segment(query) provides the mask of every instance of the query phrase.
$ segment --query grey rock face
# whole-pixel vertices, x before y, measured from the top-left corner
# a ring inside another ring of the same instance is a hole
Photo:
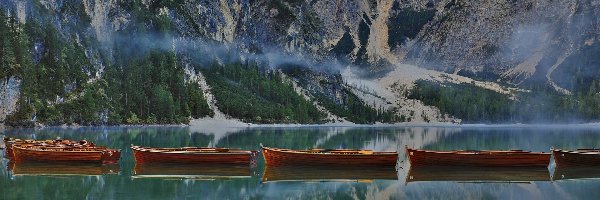
[[[16,111],[17,102],[19,98],[20,92],[21,80],[14,77],[10,77],[7,81],[6,79],[0,81],[0,122],[4,121],[7,115],[11,114]]]
[[[407,48],[408,54],[407,61],[433,69],[457,73],[489,73],[493,74],[492,78],[497,78],[518,84],[529,78],[540,78],[556,69],[566,57],[576,52],[584,50],[584,46],[598,39],[600,28],[600,2],[596,0],[564,1],[527,1],[451,1],[438,11],[435,18],[421,31],[414,45]]]
[[[195,38],[240,46],[244,50],[250,52],[260,52],[265,49],[277,49],[286,53],[307,56],[323,61],[338,58],[372,69],[399,62],[413,63],[427,68],[519,84],[532,80],[547,80],[554,76],[552,72],[566,66],[561,63],[570,56],[586,50],[586,45],[592,45],[600,39],[600,0],[557,1],[553,0],[493,1],[449,0],[280,0],[187,0],[162,6],[164,2],[155,0],[143,0],[144,7],[154,9],[151,14],[168,16],[175,26],[179,36],[187,38]],[[135,12],[123,2],[115,0],[0,0],[0,5],[17,14],[20,20],[41,15],[37,7],[48,10],[65,37],[75,34],[83,38],[91,38],[109,45],[114,33],[130,26]],[[99,70],[103,64],[97,60],[99,48],[92,47],[88,56]],[[80,8],[84,17],[63,12],[66,4]]]

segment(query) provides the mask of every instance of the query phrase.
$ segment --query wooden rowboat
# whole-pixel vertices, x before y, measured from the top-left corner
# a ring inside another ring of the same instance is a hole
[[[7,157],[7,158],[12,159],[14,156],[12,149],[13,144],[14,145],[24,145],[47,146],[55,146],[59,145],[61,146],[77,148],[86,147],[93,147],[96,145],[95,144],[86,140],[75,141],[59,139],[49,140],[24,140],[13,138],[4,138],[4,145],[6,149],[5,153]]]
[[[552,149],[553,156],[557,167],[581,166],[600,166],[600,149],[579,149],[575,151],[571,151],[559,149]]]
[[[317,167],[309,166],[267,166],[264,171],[262,178],[262,183],[273,182],[289,182],[293,181],[304,182],[370,182],[374,180],[398,180],[397,172],[394,168],[388,167],[351,167],[329,166],[321,166]]]
[[[223,148],[194,147],[172,148],[157,148],[134,146],[132,145],[131,149],[133,150],[134,157],[137,164],[152,163],[172,163],[195,164],[221,164],[244,165],[254,164],[257,153],[257,151],[251,151],[235,149]]]
[[[294,150],[266,147],[262,147],[262,152],[267,166],[283,166],[288,165],[292,166],[311,165],[332,165],[355,166],[396,166],[398,155],[396,152],[376,152],[369,150],[357,150],[343,149],[329,150],[321,149],[299,150]]]
[[[108,149],[104,147],[80,147],[78,148],[62,146],[47,146],[25,145],[13,145],[12,148],[14,156],[14,160],[16,163],[27,162],[60,162],[83,163],[88,163],[111,164],[117,163],[120,157],[120,150],[112,149]]]
[[[547,167],[481,167],[459,166],[411,166],[406,179],[406,183],[425,181],[442,181],[465,182],[520,182],[543,181],[549,181],[550,177],[549,172]]]
[[[471,166],[494,167],[534,167],[539,166],[541,167],[549,165],[551,154],[542,152],[532,152],[519,150],[499,151],[480,151],[468,150],[446,151],[437,151],[413,149],[406,147],[407,155],[408,155],[411,166]]]

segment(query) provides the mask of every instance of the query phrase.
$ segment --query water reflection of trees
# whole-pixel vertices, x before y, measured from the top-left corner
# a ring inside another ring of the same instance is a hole
[[[479,150],[486,149],[520,149],[534,151],[543,151],[548,152],[551,147],[564,148],[571,149],[600,147],[600,134],[598,134],[598,129],[563,127],[542,127],[508,128],[465,128],[461,131],[447,136],[434,143],[428,144],[423,148],[437,150],[470,149],[475,149]]]
[[[319,127],[317,128],[270,128],[248,129],[233,133],[221,138],[216,145],[221,146],[232,146],[248,148],[258,148],[261,143],[265,146],[270,146],[282,148],[298,149],[317,148],[337,148],[360,149],[368,149],[394,151],[402,149],[404,144],[415,143],[420,144],[435,141],[441,136],[450,132],[440,129],[419,129],[416,133],[410,128],[370,128],[328,127]]]
[[[221,139],[218,144],[222,146],[245,146],[249,148],[255,148],[261,143],[265,146],[269,146],[283,148],[299,149],[316,148],[345,148],[358,149],[364,147],[365,143],[380,138],[385,138],[391,140],[395,140],[395,133],[392,131],[379,131],[368,129],[327,128],[308,128],[286,129],[273,129],[251,129],[229,135]]]
[[[197,128],[192,133],[188,127],[117,127],[87,128],[76,129],[62,128],[52,128],[37,130],[16,129],[6,132],[7,137],[15,137],[29,139],[53,139],[60,137],[66,139],[77,140],[88,139],[97,144],[115,148],[127,148],[132,144],[145,146],[168,147],[193,146],[205,146],[212,145],[222,147],[226,147],[250,149],[258,149],[261,143],[266,146],[297,149],[316,148],[344,148],[361,149],[365,148],[379,150],[402,150],[404,145],[420,147],[437,141],[456,131],[452,129],[438,128],[385,128],[327,127],[279,128],[255,128],[241,129],[235,132],[230,132],[221,135],[201,133]]]
[[[103,145],[115,148],[127,148],[132,144],[145,146],[168,147],[193,146],[207,146],[214,136],[196,133],[190,134],[186,127],[159,127],[141,128],[137,127],[129,128],[121,128],[115,127],[113,128],[91,128],[69,129],[54,128],[48,129],[26,131],[20,130],[11,131],[7,132],[7,137],[15,137],[27,139],[39,139],[37,140],[53,139],[60,137],[64,139],[77,140],[87,139],[92,141],[99,145]]]

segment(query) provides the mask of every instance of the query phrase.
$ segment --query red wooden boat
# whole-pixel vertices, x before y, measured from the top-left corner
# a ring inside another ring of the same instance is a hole
[[[580,166],[600,166],[600,149],[579,149],[575,151],[571,151],[559,149],[552,149],[552,151],[557,167]]]
[[[61,139],[47,140],[24,140],[12,138],[4,138],[4,145],[6,149],[5,153],[7,157],[7,158],[12,159],[14,156],[12,149],[13,144],[14,145],[25,145],[48,146],[55,146],[59,145],[61,146],[77,148],[86,147],[93,147],[96,145],[95,144],[86,140],[77,141],[65,140]]]
[[[472,166],[495,167],[524,167],[547,166],[549,165],[551,154],[542,152],[532,152],[519,150],[499,151],[483,151],[467,150],[445,151],[437,151],[413,149],[406,147],[407,155],[408,155],[411,166]]]
[[[21,145],[13,145],[12,148],[14,156],[14,160],[16,163],[27,162],[64,162],[87,163],[91,163],[112,164],[117,163],[120,157],[120,150],[112,149],[108,149],[105,147],[82,147],[54,146],[46,145],[48,146],[28,145],[25,144]]]
[[[195,147],[171,148],[157,148],[134,146],[132,145],[131,149],[133,150],[135,160],[137,164],[150,163],[171,163],[204,164],[222,164],[245,165],[249,165],[254,163],[257,152],[237,149],[221,148]]]
[[[321,149],[299,150],[294,150],[266,147],[262,147],[262,152],[267,166],[276,166],[291,165],[295,166],[302,165],[332,165],[355,166],[395,166],[399,155],[395,152],[376,152],[369,150],[359,150],[341,149],[331,150]]]

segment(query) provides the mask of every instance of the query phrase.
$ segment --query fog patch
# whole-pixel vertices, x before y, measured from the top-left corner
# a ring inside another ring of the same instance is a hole
[[[347,66],[335,59],[323,60],[325,61],[315,59],[307,53],[292,53],[276,47],[264,47],[256,52],[250,52],[241,42],[236,42],[224,44],[217,41],[213,41],[196,38],[181,37],[177,37],[161,34],[150,34],[130,36],[121,34],[114,37],[114,43],[117,44],[117,50],[128,56],[141,57],[151,51],[174,52],[179,55],[183,55],[191,59],[194,63],[204,67],[211,66],[216,60],[217,64],[223,65],[249,61],[253,61],[272,70],[276,70],[291,65],[298,67],[308,68],[313,71],[329,73],[338,73]]]

